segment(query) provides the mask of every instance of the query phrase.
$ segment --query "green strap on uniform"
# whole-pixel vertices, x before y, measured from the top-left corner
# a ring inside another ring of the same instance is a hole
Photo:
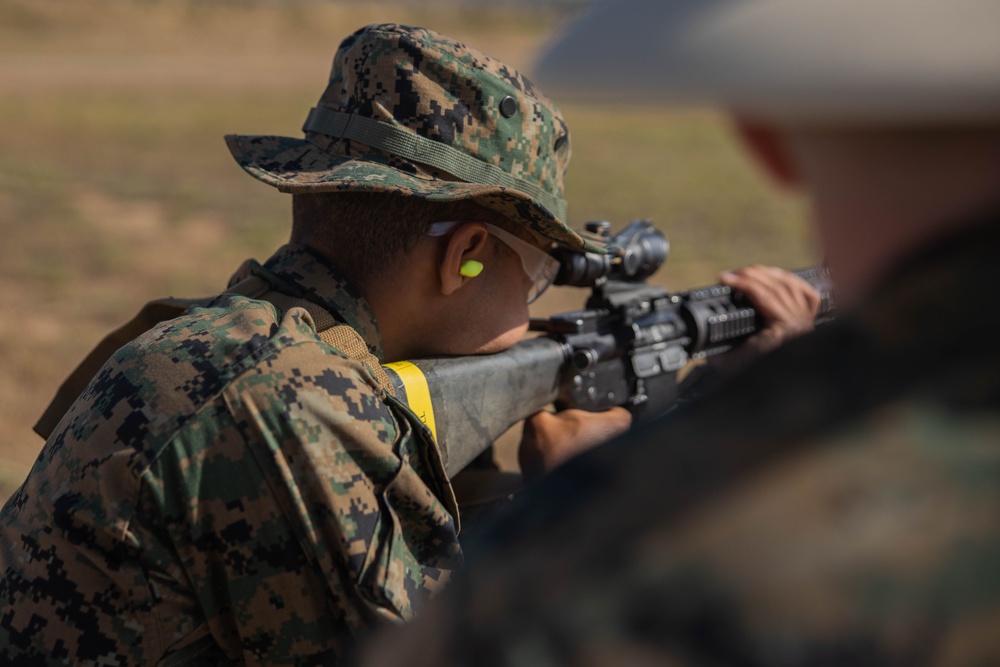
[[[336,138],[344,138],[357,141],[394,155],[440,169],[468,183],[493,184],[521,191],[543,204],[559,219],[565,219],[566,202],[532,183],[512,176],[498,167],[478,159],[440,142],[416,134],[366,116],[361,116],[335,111],[325,107],[316,107],[311,110],[303,127],[304,131],[314,131]]]
[[[256,275],[250,275],[239,283],[230,287],[227,291],[253,298],[267,301],[284,313],[294,307],[304,308],[311,316],[319,338],[349,357],[362,362],[383,389],[390,395],[394,395],[394,387],[376,356],[371,353],[361,335],[349,325],[340,323],[322,306],[306,299],[294,297],[274,290],[268,282]]]

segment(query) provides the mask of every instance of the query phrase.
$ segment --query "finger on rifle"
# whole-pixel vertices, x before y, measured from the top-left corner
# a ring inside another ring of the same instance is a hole
[[[768,266],[765,269],[781,282],[790,298],[801,308],[807,309],[814,319],[821,302],[821,297],[818,291],[807,281],[795,274],[778,267]]]
[[[758,311],[765,321],[784,321],[814,318],[820,302],[819,294],[808,282],[789,272],[776,267],[753,265],[720,274],[720,281],[745,295]]]

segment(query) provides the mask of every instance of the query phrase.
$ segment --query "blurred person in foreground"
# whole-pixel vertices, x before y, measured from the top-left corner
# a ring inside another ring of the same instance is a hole
[[[364,27],[340,44],[327,89],[305,123],[305,137],[227,136],[232,156],[254,177],[293,195],[291,241],[262,264],[248,260],[218,298],[156,301],[103,345],[67,382],[38,428],[50,435],[30,475],[0,513],[0,664],[338,664],[357,636],[378,623],[408,619],[424,600],[442,588],[462,561],[459,508],[437,444],[417,415],[395,398],[381,363],[410,358],[495,352],[518,342],[528,326],[528,302],[547,286],[557,265],[549,253],[555,246],[595,250],[565,224],[563,184],[570,153],[568,130],[560,112],[526,78],[496,60],[430,30],[388,24]],[[605,413],[541,413],[530,419],[521,454],[543,469],[628,427],[629,413],[615,408]],[[808,306],[803,286],[788,280],[780,294]],[[770,332],[781,337],[793,318],[774,318]]]
[[[562,38],[539,67],[545,83],[562,81],[611,100],[711,101],[729,110],[748,149],[779,183],[806,192],[848,315],[752,364],[712,399],[674,420],[654,423],[580,456],[546,478],[469,555],[473,565],[411,625],[371,646],[363,665],[505,666],[804,665],[1000,665],[1000,309],[996,308],[995,265],[1000,250],[1000,4],[987,0],[842,0],[834,3],[793,0],[624,0],[600,5]]]

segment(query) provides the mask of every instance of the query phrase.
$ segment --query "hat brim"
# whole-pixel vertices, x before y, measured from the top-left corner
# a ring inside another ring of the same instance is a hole
[[[544,206],[532,200],[530,196],[515,189],[495,185],[465,182],[440,178],[418,164],[393,156],[369,152],[363,155],[338,154],[320,147],[308,139],[269,135],[226,135],[227,146],[239,165],[251,176],[286,193],[297,194],[329,192],[380,192],[416,197],[435,202],[450,202],[467,200],[523,223],[532,230],[560,245],[574,250],[604,253],[604,249],[589,242],[569,227]]]
[[[755,0],[751,2],[708,2],[704,0],[618,0],[597,4],[551,45],[536,67],[536,81],[565,98],[617,103],[644,101],[693,106],[716,105],[752,118],[811,124],[892,124],[995,123],[1000,115],[1000,40],[995,36],[1000,22],[1000,3],[990,0],[966,0],[955,4],[930,0],[839,0],[835,2],[792,0]]]

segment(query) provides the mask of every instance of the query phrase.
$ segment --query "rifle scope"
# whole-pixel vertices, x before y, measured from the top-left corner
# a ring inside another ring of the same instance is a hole
[[[639,283],[643,281],[657,271],[666,259],[669,251],[669,243],[664,234],[652,226],[649,220],[634,220],[614,236],[610,236],[611,223],[604,221],[587,222],[585,228],[591,241],[605,246],[607,254],[561,250],[554,253],[561,265],[553,284],[581,287],[593,287],[611,281]]]

